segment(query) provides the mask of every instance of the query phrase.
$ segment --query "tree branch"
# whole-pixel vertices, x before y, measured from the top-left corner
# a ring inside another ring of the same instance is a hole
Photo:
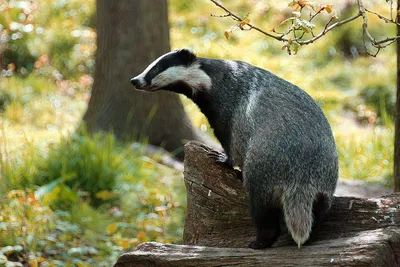
[[[315,35],[312,30],[313,26],[311,23],[308,30],[304,28],[304,24],[299,23],[310,22],[328,6],[318,6],[319,9],[314,8],[315,13],[310,15],[309,20],[301,20],[301,13],[304,7],[299,2],[300,12],[293,12],[293,17],[286,20],[286,21],[291,20],[292,24],[288,31],[279,34],[277,35],[270,33],[248,22],[227,8],[218,0],[209,0],[227,13],[224,15],[211,15],[215,17],[229,17],[235,21],[240,22],[239,27],[242,30],[255,30],[269,37],[284,43],[284,47],[286,47],[290,55],[291,51],[290,45],[296,44],[296,51],[301,46],[311,44],[325,35],[332,30],[359,18],[362,17],[363,21],[362,25],[363,31],[363,38],[364,46],[368,55],[375,57],[381,49],[386,47],[400,39],[400,36],[388,37],[377,41],[371,34],[368,29],[368,22],[367,13],[375,15],[379,18],[387,23],[391,23],[400,26],[400,23],[395,20],[387,18],[375,12],[365,9],[362,0],[358,0],[357,3],[359,11],[356,15],[350,17],[332,24],[330,23],[337,17],[334,14],[328,21],[322,31]],[[377,49],[376,53],[371,53],[367,46],[367,39],[371,44],[371,45]],[[302,40],[305,34],[306,33],[311,33],[312,38],[306,40]],[[390,10],[393,11],[393,1],[390,1]],[[304,31],[298,37],[296,31]],[[293,38],[285,37],[291,33],[293,34]],[[273,33],[279,33],[273,28]],[[243,25],[248,26],[243,29]],[[298,18],[299,20],[298,24],[296,24]]]
[[[325,27],[324,30],[314,37],[308,40],[303,41],[299,41],[299,44],[303,45],[307,45],[317,40],[323,36],[328,32],[334,29],[335,28],[350,22],[360,17],[361,15],[360,13],[349,18],[335,23],[328,27]],[[327,26],[333,20],[333,16],[328,22],[326,25]]]
[[[209,0],[212,2],[217,6],[222,9],[227,13],[226,16],[223,17],[231,17],[233,20],[241,22],[243,21],[243,19],[229,10],[216,0]],[[288,39],[286,39],[281,36],[277,36],[269,33],[249,23],[247,23],[247,26],[267,36],[277,40],[280,41],[288,41]]]

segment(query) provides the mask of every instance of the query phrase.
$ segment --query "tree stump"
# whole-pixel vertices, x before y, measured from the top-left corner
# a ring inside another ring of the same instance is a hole
[[[307,266],[400,266],[400,214],[398,208],[400,204],[400,194],[393,194],[377,198],[368,198],[337,197],[317,234],[315,242],[308,246],[304,246],[298,249],[287,232],[283,234],[272,248],[261,250],[253,250],[247,248],[248,243],[255,238],[255,229],[252,224],[248,204],[248,195],[243,189],[240,174],[235,171],[216,164],[207,154],[211,149],[197,142],[190,142],[185,146],[184,179],[187,191],[187,210],[183,240],[185,245],[175,245],[155,243],[143,243],[133,252],[122,255],[114,267],[154,266]]]

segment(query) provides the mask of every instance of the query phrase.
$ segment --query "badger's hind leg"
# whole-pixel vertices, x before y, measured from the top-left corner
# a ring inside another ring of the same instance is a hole
[[[267,204],[265,199],[260,198],[260,195],[250,194],[250,199],[251,211],[253,222],[256,228],[257,232],[256,240],[251,242],[249,245],[249,248],[257,249],[261,249],[265,248],[270,247],[275,243],[279,236],[281,232],[280,225],[280,220],[282,213],[281,208],[271,205]]]

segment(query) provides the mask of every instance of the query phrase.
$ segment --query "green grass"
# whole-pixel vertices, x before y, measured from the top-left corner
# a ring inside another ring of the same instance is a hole
[[[359,136],[342,136],[338,134],[336,136],[336,141],[338,148],[340,163],[340,177],[364,180],[375,182],[379,182],[389,186],[393,186],[392,175],[393,160],[394,144],[393,146],[394,134],[393,129],[381,129],[377,128],[370,132],[359,132]]]
[[[91,137],[85,134],[81,134],[62,139],[60,143],[49,147],[46,154],[32,147],[18,158],[10,159],[9,155],[2,155],[1,168],[1,177],[2,181],[1,194],[0,209],[2,213],[0,220],[0,265],[8,260],[26,263],[32,261],[45,261],[56,266],[65,266],[65,264],[85,264],[80,266],[110,266],[119,254],[134,248],[140,241],[180,242],[182,237],[182,218],[184,213],[185,193],[181,179],[171,178],[180,174],[151,159],[143,157],[139,148],[119,144],[111,134],[104,135],[98,134]]]

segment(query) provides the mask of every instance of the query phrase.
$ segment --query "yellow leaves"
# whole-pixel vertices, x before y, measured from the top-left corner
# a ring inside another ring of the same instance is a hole
[[[126,239],[122,241],[121,244],[120,244],[123,249],[127,249],[130,245],[130,244],[129,240]]]
[[[125,250],[126,250],[130,248],[135,245],[139,244],[139,240],[136,238],[120,238],[115,241],[117,245],[121,247]]]
[[[107,231],[110,235],[116,232],[118,228],[118,223],[113,223],[107,226]]]
[[[29,266],[34,267],[39,267],[42,262],[46,261],[47,260],[43,257],[39,257],[37,258],[33,258],[29,259]]]
[[[229,40],[231,33],[232,35],[233,30],[232,26],[230,29],[225,30],[224,35],[226,38],[227,39]]]
[[[294,55],[296,55],[297,54],[299,49],[301,46],[297,41],[289,39],[288,41],[284,43],[284,45],[280,48],[283,50],[285,50],[286,49],[289,55],[292,55],[292,50]]]
[[[141,240],[142,240],[146,237],[146,233],[144,231],[140,231],[137,236],[138,239]]]
[[[331,13],[333,10],[333,4],[331,4],[321,5],[315,2],[310,1],[306,0],[293,0],[288,6],[295,11],[299,11],[304,8],[307,8],[312,10],[316,12],[320,12],[324,10],[328,13]]]
[[[28,195],[25,191],[21,190],[11,190],[7,195],[7,197],[11,199],[15,199],[21,204],[28,204],[32,206],[36,206],[40,204],[40,203],[36,198],[34,194],[35,193],[28,193]]]
[[[34,267],[38,267],[39,265],[38,261],[35,259],[30,259],[29,262],[29,266]]]
[[[244,20],[239,23],[238,27],[242,30],[244,29],[244,26],[250,23],[250,19],[249,18],[245,18]]]
[[[102,200],[109,200],[113,198],[116,194],[112,192],[105,190],[103,190],[96,193],[96,198],[98,198]]]
[[[289,7],[290,7],[294,10],[299,10],[303,8],[307,8],[311,9],[315,11],[318,6],[319,5],[315,2],[313,2],[306,0],[298,0],[296,1],[291,1],[293,2],[289,3]]]
[[[22,190],[14,190],[10,191],[7,195],[7,197],[11,199],[11,198],[20,197],[25,197],[25,192]]]
[[[332,11],[332,4],[328,4],[324,6],[326,11],[328,12],[326,13],[331,13]]]
[[[234,31],[239,30],[245,30],[245,28],[244,27],[250,23],[250,19],[246,16],[239,24],[231,26],[231,27],[224,32],[225,37],[229,40],[230,36]]]

